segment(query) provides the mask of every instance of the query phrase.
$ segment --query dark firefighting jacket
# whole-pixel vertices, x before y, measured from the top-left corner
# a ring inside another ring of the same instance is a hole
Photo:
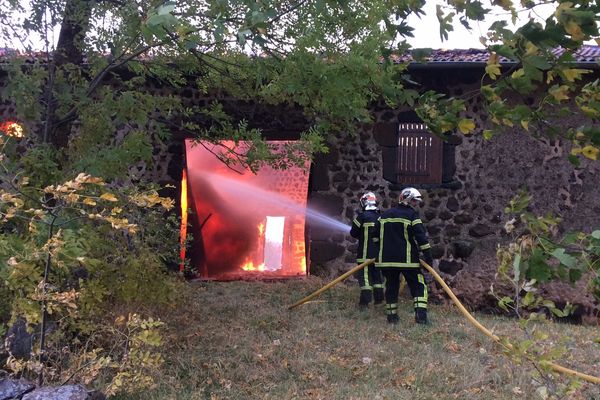
[[[374,228],[374,234],[379,237],[379,249],[378,258],[376,262],[377,267],[412,267],[416,268],[420,267],[419,260],[419,251],[423,252],[425,261],[431,262],[431,247],[428,241],[426,230],[417,212],[412,207],[401,204],[386,211],[381,215]]]
[[[357,257],[356,262],[361,263],[369,259],[376,258],[379,251],[379,246],[378,242],[375,242],[374,227],[376,222],[380,216],[379,210],[365,210],[365,211],[358,213],[356,217],[352,222],[352,226],[350,232],[351,236],[358,239]]]

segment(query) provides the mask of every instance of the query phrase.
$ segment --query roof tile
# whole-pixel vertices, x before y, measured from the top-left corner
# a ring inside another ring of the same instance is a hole
[[[430,63],[486,63],[489,57],[489,53],[487,49],[456,49],[446,50],[438,49],[433,51],[421,61],[414,61],[410,54],[397,55],[392,58],[394,62],[416,62],[425,64]],[[575,54],[575,58],[576,62],[588,63],[600,61],[600,46],[588,45],[583,45]],[[500,63],[510,63],[514,61],[504,57],[500,57]],[[558,49],[553,52],[557,56],[564,53],[565,49]]]

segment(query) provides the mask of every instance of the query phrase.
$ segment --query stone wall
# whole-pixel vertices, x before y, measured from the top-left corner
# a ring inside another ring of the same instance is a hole
[[[208,108],[212,103],[217,102],[221,104],[224,110],[236,124],[242,121],[248,122],[248,129],[260,129],[271,140],[295,140],[300,137],[300,133],[308,128],[308,123],[299,108],[288,105],[275,106],[239,100],[222,93],[206,94],[197,89],[190,87],[176,90],[153,81],[147,81],[146,90],[152,94],[164,96],[176,95],[181,98],[184,106],[191,107]],[[152,163],[141,163],[132,167],[131,176],[147,179],[164,184],[179,185],[184,164],[184,156],[185,152],[184,139],[193,136],[193,132],[189,132],[170,125],[172,136],[171,140],[166,143],[155,141],[155,149]],[[203,116],[198,114],[191,119],[196,124],[209,128],[211,123]],[[128,132],[128,129],[123,129],[120,136]],[[175,120],[171,121],[176,125],[182,121]]]
[[[510,241],[503,227],[508,219],[504,212],[507,202],[522,188],[526,188],[534,196],[529,210],[539,215],[551,213],[562,218],[561,230],[580,230],[589,232],[600,227],[600,164],[584,159],[579,168],[574,168],[567,159],[569,145],[560,140],[535,139],[528,133],[519,129],[505,132],[485,141],[479,131],[471,135],[454,134],[451,139],[455,170],[449,184],[417,186],[423,194],[425,202],[420,212],[429,234],[434,256],[439,262],[439,268],[443,276],[468,307],[479,308],[495,307],[497,301],[490,293],[490,285],[494,283],[497,266],[495,255],[497,246]],[[316,159],[313,167],[310,206],[342,219],[349,224],[359,208],[358,199],[364,191],[374,191],[382,200],[382,208],[387,209],[396,202],[402,186],[383,180],[380,129],[387,124],[395,125],[405,121],[407,109],[391,110],[380,107],[375,110],[375,124],[362,127],[357,135],[330,138],[331,152]],[[355,264],[356,241],[348,235],[321,228],[313,228],[311,232],[311,271],[336,275]],[[598,304],[580,287],[573,287],[567,284],[557,284],[545,294],[560,305],[568,300],[580,305],[582,314],[598,313]],[[443,83],[437,75],[431,80],[432,86],[451,88],[450,94],[468,93],[479,85],[461,78],[465,71],[449,71],[445,76],[447,82]],[[472,98],[466,116],[476,119],[478,126],[485,126],[485,118],[477,98]],[[561,120],[565,128],[578,125],[577,119],[573,117]],[[433,297],[442,292],[433,287]]]
[[[473,135],[454,134],[444,148],[444,185],[419,187],[426,199],[421,213],[443,276],[467,305],[475,308],[492,307],[497,303],[489,292],[497,267],[495,255],[497,246],[509,240],[502,227],[507,220],[503,210],[510,198],[522,187],[527,187],[533,196],[531,211],[541,215],[551,212],[563,219],[561,229],[589,231],[600,228],[600,171],[598,164],[585,159],[577,169],[567,161],[569,145],[559,140],[533,139],[531,135],[521,130],[508,131],[487,141],[481,137],[481,129]],[[364,191],[374,191],[382,200],[382,209],[394,205],[402,186],[383,180],[382,147],[390,144],[389,130],[412,114],[410,108],[391,110],[382,105],[374,106],[374,124],[360,126],[356,135],[329,136],[330,153],[316,156],[312,166],[309,187],[309,206],[349,225],[358,208],[358,199]],[[217,95],[209,98],[193,89],[184,89],[178,93],[190,105],[205,106],[216,99],[238,120],[247,119],[251,128],[262,128],[269,139],[296,139],[308,125],[299,109],[291,107],[273,107],[245,102]],[[308,220],[307,229],[311,273],[329,276],[336,275],[354,265],[356,242],[345,232],[311,224]],[[156,146],[153,163],[134,166],[133,176],[145,177],[157,182],[179,185],[183,162],[185,132],[175,131],[171,142]],[[425,82],[425,87],[459,96],[477,90],[483,70],[454,68],[447,70],[414,70],[415,80]],[[587,313],[593,313],[597,304],[581,290],[563,285],[557,289],[548,291],[548,296],[559,301],[569,300],[584,304]],[[479,128],[486,124],[486,115],[477,97],[470,97],[466,116],[476,119]],[[11,103],[0,104],[0,118],[10,118],[14,112]],[[168,88],[149,83],[148,90],[159,95],[173,92]],[[565,128],[579,125],[575,116],[561,120]],[[433,287],[433,298],[438,291]]]

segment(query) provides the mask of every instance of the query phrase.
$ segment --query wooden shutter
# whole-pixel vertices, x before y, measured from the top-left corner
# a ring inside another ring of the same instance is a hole
[[[441,183],[442,171],[442,140],[428,132],[426,125],[422,123],[401,123],[399,126],[398,139],[396,172],[397,174],[397,182],[403,184],[412,184]]]
[[[397,149],[398,137],[398,123],[375,123],[373,130],[373,134],[376,141],[380,146],[382,153],[382,162],[383,164],[382,169],[383,177],[386,181],[397,183],[397,157],[398,153]]]

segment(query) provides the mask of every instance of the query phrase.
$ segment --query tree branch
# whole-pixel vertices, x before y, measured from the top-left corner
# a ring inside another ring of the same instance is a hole
[[[51,263],[52,255],[49,249],[48,251],[44,269],[44,274],[42,282],[42,294],[43,292],[42,301],[42,318],[40,330],[40,348],[39,361],[43,366],[43,361],[45,348],[46,330],[47,319],[48,315],[46,305],[47,302],[45,296],[47,292],[47,283],[51,268]],[[48,229],[48,241],[53,237],[54,224],[58,216],[51,211],[48,213],[53,217]],[[43,382],[43,367],[38,374],[37,381],[38,386],[41,386]]]

